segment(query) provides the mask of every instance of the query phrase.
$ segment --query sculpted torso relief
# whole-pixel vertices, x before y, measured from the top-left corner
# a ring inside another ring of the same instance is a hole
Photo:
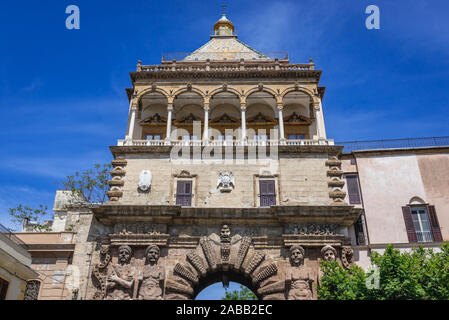
[[[306,250],[300,245],[294,245],[290,247],[288,261],[276,262],[266,253],[261,250],[255,250],[252,246],[252,241],[250,237],[231,236],[231,231],[229,225],[223,225],[219,234],[201,238],[195,250],[187,251],[183,261],[182,257],[174,263],[174,268],[166,273],[164,266],[158,264],[161,252],[159,247],[155,245],[148,246],[143,253],[138,252],[132,261],[133,249],[127,245],[123,245],[118,248],[117,263],[112,264],[108,246],[102,246],[100,253],[100,263],[95,266],[92,274],[98,281],[97,290],[93,296],[94,299],[119,300],[140,300],[191,299],[195,298],[195,288],[201,287],[203,279],[207,279],[208,272],[233,272],[238,276],[247,277],[251,282],[253,291],[258,293],[258,298],[266,299],[310,300],[318,298],[314,295],[314,282],[320,283],[322,273],[320,269],[320,259],[328,262],[337,261],[337,250],[329,245],[321,246],[321,250],[315,246],[308,248],[308,260],[305,264]],[[353,250],[349,247],[342,247],[342,264],[345,268],[349,268],[352,262]],[[136,250],[143,251],[144,247],[139,246]],[[279,270],[277,263],[281,263]],[[321,253],[321,258],[316,257]]]
[[[138,299],[141,300],[162,300],[162,292],[163,282],[165,278],[165,271],[163,267],[157,265],[160,253],[160,249],[156,246],[149,246],[146,250],[145,254],[147,262],[143,269],[139,275],[139,279],[140,285]]]
[[[285,281],[289,289],[287,299],[290,300],[311,300],[313,296],[312,286],[314,279],[313,273],[311,269],[304,266],[304,259],[305,253],[304,249],[300,246],[293,246],[290,250],[290,258],[291,266],[287,269]]]
[[[139,270],[131,264],[132,250],[130,246],[120,246],[118,250],[118,263],[109,265],[107,270],[106,283],[106,293],[103,299],[110,300],[129,300],[133,299],[146,300],[158,300],[162,299],[162,294],[163,282],[165,278],[165,269],[157,264],[160,253],[160,248],[154,245],[147,248],[145,252],[146,264]]]
[[[119,247],[118,257],[119,263],[111,265],[108,271],[107,280],[107,285],[106,300],[127,300],[132,299],[133,293],[132,289],[133,289],[134,280],[136,275],[136,271],[135,267],[130,264],[132,254],[132,250],[128,245]]]

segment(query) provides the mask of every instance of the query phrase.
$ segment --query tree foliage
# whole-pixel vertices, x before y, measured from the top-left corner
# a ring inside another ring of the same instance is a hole
[[[226,293],[222,300],[257,300],[257,298],[255,294],[250,290],[246,287],[242,285],[240,285],[240,289],[238,289],[231,291],[226,291]]]
[[[110,178],[109,170],[111,169],[111,165],[107,164],[105,165],[95,164],[93,169],[88,170],[81,172],[75,172],[75,174],[67,177],[62,181],[58,183],[58,186],[67,191],[71,191],[75,197],[68,201],[73,205],[78,205],[77,199],[83,199],[83,202],[88,202],[103,203],[106,199],[106,192],[108,188],[107,182]],[[51,227],[45,224],[43,220],[45,217],[52,218],[47,212],[48,208],[42,204],[37,208],[33,208],[19,204],[16,208],[9,209],[12,222],[21,226],[27,221],[33,224],[33,228],[37,231],[42,232],[46,232],[51,231]]]
[[[318,288],[318,299],[360,300],[449,300],[449,243],[443,243],[439,251],[428,249],[422,247],[414,248],[409,252],[401,252],[390,244],[382,255],[374,251],[371,255],[371,260],[374,268],[365,272],[359,266],[353,266],[348,270],[344,269],[336,262],[321,262],[321,268],[323,275],[320,280],[321,284]],[[378,286],[367,286],[375,275],[376,269],[378,277]]]
[[[27,221],[32,224],[35,230],[41,232],[47,232],[51,231],[51,227],[44,223],[43,219],[48,215],[48,207],[41,205],[36,209],[28,206],[19,205],[15,208],[10,208],[9,211],[11,218],[11,220],[14,224],[22,226],[26,220]]]
[[[89,202],[102,203],[106,200],[106,192],[108,188],[107,180],[110,180],[110,176],[109,172],[111,168],[110,164],[99,165],[101,164],[95,164],[93,169],[88,170],[81,172],[76,171],[74,175],[68,176],[62,181],[60,183],[63,189],[72,192],[76,195],[83,197]]]

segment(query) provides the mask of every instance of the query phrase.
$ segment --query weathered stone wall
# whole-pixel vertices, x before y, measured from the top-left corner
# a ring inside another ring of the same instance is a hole
[[[317,234],[301,235],[294,235],[289,243],[276,242],[268,243],[264,242],[264,237],[248,237],[244,235],[250,233],[251,227],[231,227],[232,235],[227,242],[223,240],[223,226],[216,225],[202,228],[201,232],[202,236],[192,236],[170,237],[163,240],[160,234],[155,234],[148,236],[141,234],[111,234],[104,241],[127,243],[132,249],[131,258],[128,263],[137,275],[145,266],[145,251],[148,245],[158,243],[160,250],[160,254],[157,266],[163,270],[162,293],[161,299],[193,299],[199,292],[210,284],[224,279],[223,274],[231,281],[237,281],[247,286],[252,290],[262,299],[292,299],[290,292],[294,287],[287,281],[289,273],[302,272],[301,277],[306,276],[310,285],[310,295],[303,298],[316,299],[316,289],[314,285],[318,282],[320,277],[319,262],[324,257],[322,249],[326,244],[332,244],[334,248],[335,258],[343,264],[344,251],[342,246],[344,239],[341,234],[342,229],[334,230],[326,236]],[[95,276],[89,277],[87,291],[83,293],[84,299],[100,298],[112,298],[99,295],[100,286]],[[303,262],[297,266],[293,266],[290,261],[291,249],[293,245],[301,245],[304,249]],[[110,261],[108,260],[109,267],[104,267],[104,276],[112,272],[111,265],[118,265],[118,254],[119,244],[109,246]],[[93,251],[91,272],[106,260],[100,256],[99,246]],[[291,232],[292,226],[286,230],[278,230],[281,237],[283,232]],[[134,289],[134,298],[138,299],[140,291]],[[137,246],[134,239],[146,239]],[[346,257],[346,261],[352,262],[351,257]],[[195,258],[196,263],[192,262],[192,253]],[[243,233],[234,234],[237,230]],[[227,247],[228,251],[222,251]]]
[[[176,176],[180,175],[182,171],[188,172],[194,182],[192,205],[200,207],[259,207],[259,196],[258,176],[266,176],[276,180],[277,204],[329,204],[333,201],[329,197],[325,163],[328,155],[301,155],[291,156],[281,155],[279,160],[273,160],[266,164],[230,164],[218,163],[184,164],[169,160],[168,155],[158,154],[150,154],[146,155],[128,155],[124,158],[127,160],[126,173],[123,179],[124,183],[122,187],[123,195],[119,202],[123,204],[175,204],[176,184]],[[217,188],[217,180],[219,172],[231,171],[235,178],[235,187],[231,192],[223,193]],[[152,183],[150,192],[143,192],[138,189],[139,174],[144,170],[152,170]]]

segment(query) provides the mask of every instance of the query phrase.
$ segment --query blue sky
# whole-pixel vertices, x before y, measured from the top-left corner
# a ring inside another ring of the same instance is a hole
[[[306,62],[312,57],[318,69],[323,70],[321,85],[327,87],[324,102],[324,110],[328,137],[340,141],[448,135],[449,97],[449,23],[447,19],[449,3],[442,0],[386,1],[320,0],[284,1],[246,0],[244,4],[240,1],[134,1],[73,1],[19,1],[3,0],[0,15],[0,109],[0,139],[3,165],[0,171],[0,223],[10,227],[8,209],[20,203],[35,206],[40,203],[52,206],[56,182],[75,171],[90,168],[95,163],[107,163],[112,159],[108,147],[125,135],[128,105],[124,89],[131,85],[128,72],[134,71],[137,60],[141,59],[144,64],[159,64],[162,52],[191,52],[207,42],[213,24],[220,17],[223,3],[227,5],[228,18],[236,25],[240,40],[260,51],[288,51],[291,62]],[[381,13],[381,30],[365,29],[365,8],[372,3],[378,5]],[[72,4],[78,5],[81,12],[81,30],[65,29],[65,8]]]

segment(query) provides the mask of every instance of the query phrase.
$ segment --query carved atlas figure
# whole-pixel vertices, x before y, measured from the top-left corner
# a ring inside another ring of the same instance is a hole
[[[158,246],[154,245],[147,246],[145,253],[146,263],[143,268],[139,275],[138,279],[140,284],[138,298],[140,300],[162,300],[162,293],[163,283],[165,279],[165,269],[157,264],[158,262],[160,254],[160,250]]]
[[[290,257],[291,267],[287,267],[286,277],[285,279],[287,287],[289,288],[287,299],[290,300],[311,300],[313,297],[312,289],[312,285],[314,278],[311,269],[304,266],[304,262],[305,252],[304,248],[300,246],[292,246],[290,249]]]

